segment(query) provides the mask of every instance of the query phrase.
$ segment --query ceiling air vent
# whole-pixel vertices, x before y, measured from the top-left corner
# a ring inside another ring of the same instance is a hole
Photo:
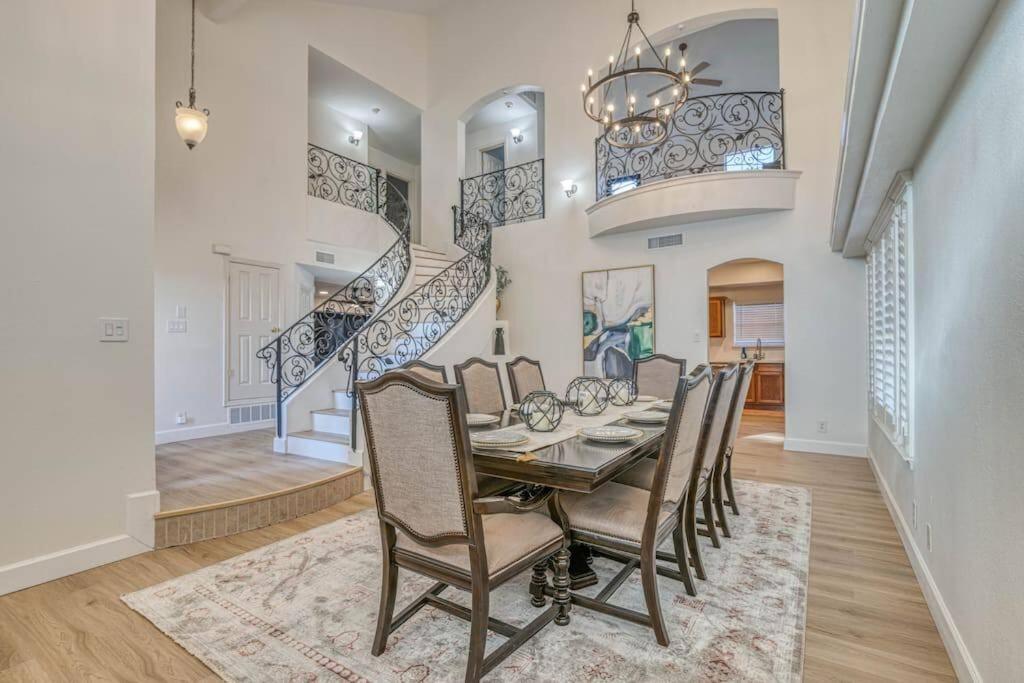
[[[654,249],[677,246],[681,246],[683,243],[683,235],[681,232],[676,234],[666,235],[648,238],[648,249]]]
[[[315,253],[315,259],[317,263],[334,264],[335,262],[335,254],[329,252],[317,250]]]

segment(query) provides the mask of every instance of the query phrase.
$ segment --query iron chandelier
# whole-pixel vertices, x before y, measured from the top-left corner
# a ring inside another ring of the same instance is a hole
[[[593,69],[588,70],[586,82],[581,85],[584,112],[592,120],[603,126],[605,138],[611,146],[628,149],[657,144],[667,138],[674,114],[685,102],[689,94],[691,73],[686,70],[685,43],[679,46],[678,70],[672,69],[672,48],[666,46],[663,56],[659,53],[641,26],[635,2],[631,0],[631,10],[627,16],[627,30],[618,55],[610,55],[607,72],[597,75],[597,81]],[[652,80],[658,82],[652,92],[639,102],[635,88],[646,81],[645,90]],[[671,92],[664,102],[656,95],[667,90]]]

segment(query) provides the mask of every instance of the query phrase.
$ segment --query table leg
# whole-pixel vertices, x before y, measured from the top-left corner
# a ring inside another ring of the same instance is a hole
[[[535,607],[544,607],[546,603],[545,594],[545,588],[547,585],[547,574],[548,562],[546,558],[534,565],[529,591],[531,595],[531,604]]]
[[[598,584],[598,577],[591,567],[591,552],[589,546],[578,543],[572,543],[569,548],[570,556],[569,565],[570,587],[573,591]]]
[[[555,570],[553,582],[554,594],[554,603],[558,608],[558,612],[554,620],[556,625],[563,626],[570,624],[569,613],[570,609],[569,580],[568,570],[569,564],[569,552],[565,547],[555,554]]]

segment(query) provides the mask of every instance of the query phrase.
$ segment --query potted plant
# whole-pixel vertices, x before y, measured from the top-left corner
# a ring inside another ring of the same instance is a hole
[[[502,297],[506,289],[512,282],[507,269],[499,265],[495,265],[496,281],[496,313],[500,310]]]

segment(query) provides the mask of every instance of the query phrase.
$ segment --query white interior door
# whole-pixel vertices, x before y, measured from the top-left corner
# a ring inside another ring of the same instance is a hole
[[[280,331],[279,290],[279,272],[277,268],[230,261],[229,267],[228,340],[228,401],[254,401],[275,398],[275,388],[271,380],[271,371],[255,354],[263,346],[270,342]]]

